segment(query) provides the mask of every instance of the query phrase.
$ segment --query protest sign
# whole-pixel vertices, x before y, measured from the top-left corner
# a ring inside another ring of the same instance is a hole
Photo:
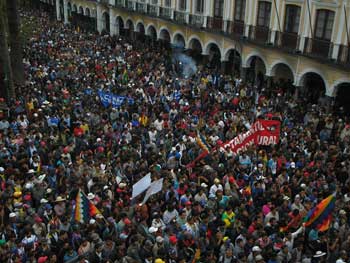
[[[141,179],[133,185],[132,198],[133,199],[143,192],[148,188],[150,187],[151,183],[151,174],[149,173],[146,175]]]
[[[163,184],[163,178],[156,181],[152,182],[145,195],[143,202],[142,202],[143,204],[146,203],[150,196],[155,194],[162,190]]]

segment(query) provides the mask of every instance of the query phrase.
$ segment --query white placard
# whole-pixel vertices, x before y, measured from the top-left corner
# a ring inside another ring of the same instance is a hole
[[[145,204],[151,195],[155,194],[162,190],[163,184],[163,178],[156,181],[152,182],[145,195],[143,202],[143,204]]]
[[[132,198],[133,199],[143,192],[149,187],[150,187],[151,183],[151,173],[148,173],[141,179],[136,183],[133,185]]]

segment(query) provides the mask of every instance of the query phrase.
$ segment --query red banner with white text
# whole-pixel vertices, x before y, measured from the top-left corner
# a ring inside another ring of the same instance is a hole
[[[247,132],[240,134],[234,138],[232,140],[221,145],[221,148],[230,149],[232,153],[237,154],[242,151],[244,151],[251,145],[273,145],[278,144],[280,136],[280,121],[272,120],[258,120],[253,124]]]

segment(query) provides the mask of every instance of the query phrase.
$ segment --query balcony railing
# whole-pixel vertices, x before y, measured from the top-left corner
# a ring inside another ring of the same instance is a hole
[[[190,14],[189,17],[189,24],[193,26],[198,28],[202,28],[204,24],[204,17],[205,16],[201,15]]]
[[[187,24],[188,23],[187,19],[188,21],[187,16],[188,18],[188,13],[181,11],[174,11],[174,20],[178,22],[183,24]]]
[[[270,35],[270,30],[268,27],[256,26],[251,26],[253,25],[249,26],[249,40],[253,41],[260,44],[264,44],[264,45],[269,43]]]
[[[173,10],[171,8],[165,7],[160,7],[160,17],[162,17],[166,19],[171,19],[172,17]]]
[[[126,4],[126,8],[131,11],[132,11],[136,10],[134,8],[134,1],[130,0],[127,0]]]
[[[299,44],[299,39],[298,34],[295,33],[283,32],[276,31],[275,43],[274,44],[276,47],[281,48],[288,51],[293,52],[297,50],[298,50]]]
[[[123,9],[126,5],[125,4],[125,0],[115,0],[115,6],[118,7],[123,7]]]
[[[340,45],[339,47],[339,51],[337,61],[340,65],[341,64],[345,65],[350,66],[350,46],[348,45]]]
[[[147,11],[147,4],[138,2],[136,4],[136,11],[142,13],[146,13]]]
[[[304,53],[311,56],[320,58],[327,59],[331,58],[333,49],[330,41],[317,39],[311,38],[306,38],[305,40],[305,44]]]
[[[221,18],[212,17],[208,17],[207,20],[207,28],[211,30],[223,31],[223,19]]]
[[[99,0],[100,3],[105,5],[109,5],[109,0]]]
[[[244,22],[240,21],[227,21],[227,25],[226,32],[231,36],[237,38],[244,36],[244,29],[245,27]]]
[[[152,15],[153,16],[158,16],[158,13],[159,7],[155,5],[148,4],[147,6],[147,10],[148,14]]]

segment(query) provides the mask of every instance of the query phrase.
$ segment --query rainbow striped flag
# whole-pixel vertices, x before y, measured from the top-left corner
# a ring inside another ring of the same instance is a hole
[[[96,215],[101,213],[96,207],[87,197],[79,188],[75,201],[74,214],[74,220],[79,222],[82,223],[87,223],[90,219]]]
[[[336,202],[335,194],[333,194],[324,199],[319,203],[312,209],[311,209],[305,217],[304,220],[305,227],[308,227],[316,229],[322,232],[328,230],[329,227],[332,219],[332,213],[335,207],[335,200]]]

